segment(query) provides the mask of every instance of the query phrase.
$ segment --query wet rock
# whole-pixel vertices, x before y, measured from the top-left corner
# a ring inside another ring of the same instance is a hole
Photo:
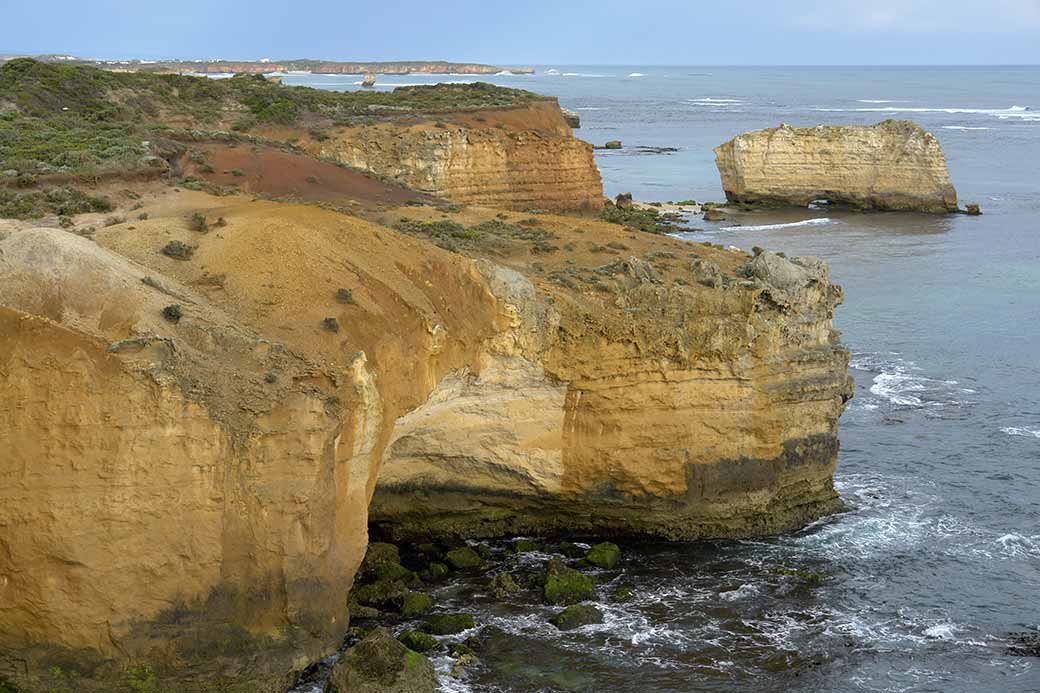
[[[599,608],[590,604],[578,604],[569,606],[551,618],[549,622],[561,630],[569,630],[585,625],[603,622],[603,615]]]
[[[560,553],[569,558],[579,558],[584,556],[586,550],[579,546],[571,542],[565,541],[560,543],[558,549]]]
[[[728,216],[722,210],[712,207],[704,210],[703,215],[703,219],[707,221],[724,221]]]
[[[482,542],[478,544],[473,547],[475,552],[479,555],[481,559],[485,560],[489,560],[493,557],[493,553],[491,549],[487,544]]]
[[[507,595],[520,591],[521,588],[509,573],[502,572],[495,574],[490,583],[490,587],[495,597],[501,599]]]
[[[449,652],[452,657],[459,657],[466,654],[474,654],[473,648],[465,642],[454,642],[449,647]],[[471,638],[466,640],[473,640]]]
[[[373,542],[368,545],[365,556],[360,567],[359,574],[363,576],[374,575],[377,569],[387,566],[400,565],[401,561],[398,547],[390,543],[378,542]]]
[[[722,272],[720,266],[713,261],[697,258],[691,261],[691,271],[694,281],[702,285],[714,288],[720,288],[723,283]]]
[[[515,539],[511,545],[511,551],[518,554],[527,553],[538,550],[538,544],[532,540],[526,539]]]
[[[412,591],[405,593],[402,599],[400,612],[402,616],[408,617],[421,615],[429,611],[433,605],[433,601],[431,597],[427,595]]]
[[[1007,654],[1014,656],[1019,656],[1040,657],[1040,632],[1032,631],[1022,631],[1024,632],[1012,633],[1009,637],[1010,643],[1006,650]]]
[[[632,600],[636,596],[632,588],[626,585],[622,585],[616,587],[612,592],[610,596],[610,600],[615,603],[624,603]]]
[[[980,206],[976,203],[969,203],[965,205],[965,214],[975,216],[981,215],[981,211]]]
[[[360,604],[352,601],[349,605],[349,613],[351,620],[365,620],[376,619],[380,617],[381,613],[378,609]]]
[[[438,649],[440,645],[439,641],[431,635],[420,631],[412,630],[405,630],[396,638],[408,648],[417,652],[427,652]]]
[[[468,669],[479,664],[477,657],[472,654],[463,654],[454,662],[450,674],[451,677],[457,679],[464,678]]]
[[[355,646],[348,649],[332,669],[328,687],[329,693],[434,693],[439,688],[432,663],[425,657],[407,647],[396,639],[384,628],[376,628]]]
[[[611,569],[615,567],[620,557],[620,549],[616,544],[609,542],[604,542],[592,546],[584,558],[587,562],[595,566],[606,569]]]
[[[592,598],[594,594],[594,586],[591,578],[572,568],[566,566],[559,559],[552,559],[547,564],[543,594],[546,602],[555,605],[569,605]]]
[[[474,617],[469,614],[462,613],[458,614],[443,614],[431,617],[423,624],[423,630],[429,633],[440,635],[448,635],[458,633],[475,627]]]
[[[469,547],[461,547],[447,552],[446,557],[447,563],[452,567],[458,570],[470,569],[479,567],[484,561],[477,552]]]
[[[620,140],[612,140],[607,142],[603,145],[603,149],[607,149],[612,150],[621,149],[623,145]]]
[[[404,582],[393,579],[384,579],[367,584],[357,585],[351,591],[351,598],[359,604],[372,607],[393,608],[403,599],[408,590]]]
[[[450,572],[449,568],[446,564],[439,562],[432,562],[422,573],[422,578],[427,581],[434,582],[441,580],[447,577]]]

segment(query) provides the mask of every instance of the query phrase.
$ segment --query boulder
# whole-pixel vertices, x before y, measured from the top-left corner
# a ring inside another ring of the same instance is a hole
[[[405,630],[396,638],[408,648],[417,652],[427,652],[440,648],[440,643],[436,638],[429,634],[420,631],[412,630]]]
[[[522,590],[513,577],[508,573],[497,573],[492,579],[490,583],[490,587],[495,597],[500,599],[509,594]]]
[[[633,207],[633,198],[632,193],[628,192],[629,193],[619,193],[615,199],[615,206],[620,209],[629,209]]]
[[[721,267],[716,263],[712,261],[699,258],[695,258],[691,263],[691,273],[694,281],[702,285],[712,288],[721,288],[723,281]]]
[[[416,592],[410,591],[405,593],[401,601],[402,605],[400,611],[401,615],[407,617],[415,616],[423,614],[429,611],[433,605],[433,601],[430,596]]]
[[[396,639],[385,628],[376,628],[355,646],[347,650],[333,667],[328,686],[329,693],[433,693],[438,690],[438,683],[432,663],[425,657],[407,647]]]
[[[543,593],[544,599],[548,604],[559,605],[570,605],[592,598],[595,593],[593,581],[589,576],[583,574],[579,571],[566,566],[561,560],[553,559],[547,563]]]
[[[561,108],[561,111],[566,122],[572,129],[576,129],[580,128],[580,117],[578,113],[569,109]]]
[[[740,203],[806,206],[820,200],[864,210],[890,210],[944,213],[958,211],[956,192],[950,180],[944,155],[938,140],[915,123],[905,120],[888,120],[871,126],[823,126],[799,128],[782,124],[778,127],[741,134],[715,149],[716,161],[727,200]]]
[[[423,630],[429,633],[440,635],[446,635],[455,634],[475,627],[475,621],[471,614],[460,613],[458,614],[442,614],[431,617],[423,624]]]
[[[570,630],[585,625],[603,622],[603,615],[599,608],[590,604],[577,604],[565,608],[550,619],[550,622],[560,630]]]
[[[585,560],[594,566],[606,569],[611,569],[615,567],[620,557],[620,548],[615,544],[611,542],[605,542],[594,545],[585,556]]]
[[[621,149],[623,145],[621,141],[617,140],[611,140],[613,141],[608,141],[603,145],[603,149],[608,149],[612,150]]]
[[[447,552],[446,557],[447,563],[452,567],[458,570],[477,568],[482,564],[483,560],[480,556],[474,549],[467,547],[461,547]]]
[[[965,214],[975,216],[981,215],[981,211],[980,206],[976,203],[969,203],[965,205]]]

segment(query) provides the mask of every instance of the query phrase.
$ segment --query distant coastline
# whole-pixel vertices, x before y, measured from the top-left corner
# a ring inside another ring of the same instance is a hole
[[[232,73],[254,73],[258,74],[279,73],[348,74],[386,74],[399,75],[416,73],[431,74],[449,74],[490,75],[504,72],[511,74],[533,74],[535,70],[529,67],[502,67],[488,64],[441,61],[406,61],[360,62],[331,61],[308,59],[284,60],[275,61],[266,59],[246,61],[216,59],[204,60],[100,60],[67,55],[22,56],[10,55],[0,56],[0,63],[18,57],[30,57],[43,62],[90,66],[108,70],[159,73],[223,74]]]

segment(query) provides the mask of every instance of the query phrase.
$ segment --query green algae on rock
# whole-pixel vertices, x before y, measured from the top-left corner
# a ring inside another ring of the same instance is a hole
[[[551,559],[547,564],[543,594],[545,601],[550,604],[559,605],[569,605],[592,598],[595,592],[592,579],[579,571],[566,566],[558,559]]]
[[[430,617],[423,625],[423,631],[437,635],[446,635],[455,634],[475,627],[475,621],[471,614],[459,613],[461,614],[442,614]]]
[[[570,630],[585,625],[603,622],[603,615],[599,608],[590,604],[575,604],[567,607],[548,620],[560,630]]]
[[[431,635],[420,631],[412,630],[405,630],[398,636],[398,640],[406,646],[414,651],[422,653],[437,649],[440,645],[439,641]]]
[[[328,688],[331,693],[433,693],[439,688],[432,663],[428,659],[397,640],[385,628],[376,628],[356,645],[347,650],[333,668]]]
[[[458,570],[477,568],[482,564],[483,560],[480,556],[474,549],[467,547],[461,547],[447,552],[446,557],[447,562],[454,568]]]
[[[620,548],[615,544],[611,542],[604,542],[594,545],[588,552],[584,558],[587,562],[597,567],[608,569],[614,568],[620,558]]]

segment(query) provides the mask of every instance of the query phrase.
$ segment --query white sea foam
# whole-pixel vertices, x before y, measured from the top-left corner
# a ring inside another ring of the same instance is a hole
[[[893,100],[877,99],[859,99],[858,102],[863,103],[878,104],[889,103],[893,103]]]
[[[561,75],[562,76],[575,77],[579,77],[598,78],[607,76],[607,75],[592,73],[578,73],[568,72]]]
[[[1004,427],[999,430],[1008,435],[1015,436],[1022,436],[1040,438],[1040,429],[1030,429],[1022,427]]]
[[[746,583],[735,589],[719,593],[719,598],[725,601],[736,601],[748,598],[759,594],[759,588],[751,583]]]
[[[630,77],[641,77],[645,76],[645,73],[634,72],[627,75]]]
[[[968,131],[985,130],[989,130],[992,128],[981,126],[974,127],[972,126],[967,126],[951,125],[949,126],[942,126],[942,129],[953,130],[963,130]]]
[[[968,108],[964,107],[943,108],[925,107],[904,107],[898,106],[849,108],[814,108],[813,110],[820,112],[853,112],[876,113],[936,113],[986,115],[1006,119],[1015,118],[1027,121],[1040,121],[1040,112],[1032,111],[1027,107],[1015,105],[1005,109]]]
[[[723,98],[719,98],[703,97],[705,98],[689,99],[685,100],[689,103],[701,105],[726,105],[743,104],[744,101],[735,99]]]
[[[896,352],[870,352],[855,354],[850,363],[851,368],[875,374],[869,392],[876,397],[875,403],[883,403],[899,409],[929,408],[936,411],[944,408],[971,405],[976,403],[967,396],[976,394],[974,389],[962,387],[956,380],[931,378],[922,374],[922,369],[913,362],[902,358]]]
[[[830,218],[824,217],[792,222],[761,225],[751,225],[736,227],[743,231],[769,231],[778,229],[835,224],[840,223]]]

